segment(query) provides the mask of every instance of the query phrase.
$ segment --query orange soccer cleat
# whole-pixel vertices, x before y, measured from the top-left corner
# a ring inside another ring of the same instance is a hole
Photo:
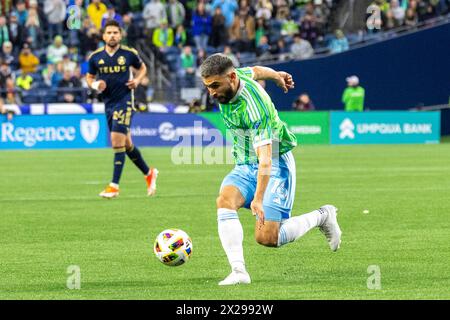
[[[118,196],[119,194],[119,190],[118,186],[117,188],[110,185],[109,185],[98,195],[104,198],[106,198],[110,199]]]
[[[158,170],[156,168],[152,168],[151,170],[150,168],[150,172],[145,178],[147,185],[147,192],[148,196],[152,196],[156,194],[156,182],[158,174]]]

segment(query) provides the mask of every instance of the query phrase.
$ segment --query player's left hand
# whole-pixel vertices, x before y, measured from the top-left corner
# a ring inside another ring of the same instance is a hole
[[[253,215],[255,216],[258,215],[258,226],[260,230],[263,226],[265,222],[264,211],[262,201],[257,200],[253,200],[251,203],[250,207]]]
[[[133,80],[128,81],[126,84],[128,88],[132,90],[135,89],[139,86],[140,82],[140,81],[136,79],[131,79]]]
[[[279,77],[276,81],[277,86],[279,87],[286,93],[289,91],[287,90],[293,89],[295,84],[293,80],[292,75],[286,72],[281,71],[279,72],[278,73]]]

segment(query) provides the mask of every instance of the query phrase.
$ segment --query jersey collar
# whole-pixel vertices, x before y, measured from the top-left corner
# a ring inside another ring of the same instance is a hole
[[[234,97],[230,100],[230,104],[231,104],[235,103],[240,96],[245,85],[244,80],[243,82],[240,78],[239,80],[240,82],[239,87]]]
[[[111,55],[106,49],[106,47],[105,45],[105,50],[104,50],[108,56],[112,58],[120,49],[121,51],[121,44],[119,44],[119,48],[114,52],[115,53]]]

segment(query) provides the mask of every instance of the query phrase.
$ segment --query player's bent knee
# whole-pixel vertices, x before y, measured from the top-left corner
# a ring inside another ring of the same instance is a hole
[[[237,210],[231,200],[226,197],[222,195],[219,195],[216,200],[216,205],[218,209],[221,208],[225,208],[235,210]]]
[[[255,239],[258,244],[268,247],[277,247],[278,245],[278,236],[273,235],[263,234],[258,233],[255,235]]]

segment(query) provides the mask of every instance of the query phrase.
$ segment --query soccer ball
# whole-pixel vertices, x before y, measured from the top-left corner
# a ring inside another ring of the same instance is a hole
[[[193,247],[191,238],[184,231],[177,229],[168,229],[161,232],[157,237],[154,244],[154,252],[157,258],[164,264],[168,266],[178,266],[183,264],[188,261],[191,256]]]

